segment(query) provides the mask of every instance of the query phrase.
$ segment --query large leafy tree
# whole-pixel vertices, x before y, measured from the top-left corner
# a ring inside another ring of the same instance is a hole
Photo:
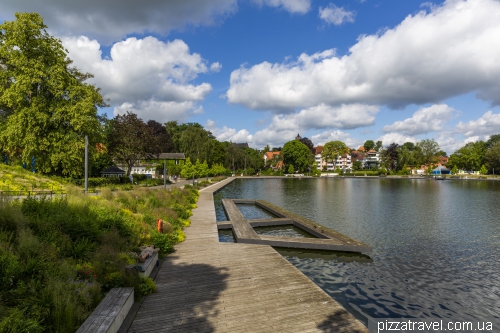
[[[485,141],[478,141],[476,142],[470,142],[465,145],[451,155],[447,164],[448,167],[452,167],[456,166],[460,169],[469,170],[479,171],[481,167],[484,163],[485,151]]]
[[[388,170],[395,170],[398,168],[399,150],[400,146],[396,143],[392,143],[383,151],[382,155],[382,159],[385,166]]]
[[[283,147],[282,151],[283,161],[285,166],[289,166],[293,165],[295,169],[301,172],[306,172],[311,166],[314,160],[314,158],[309,148],[298,140],[293,140],[286,143]]]
[[[485,155],[484,160],[489,170],[494,171],[495,168],[497,172],[497,174],[500,173],[500,141],[495,143],[492,147],[485,152]]]
[[[48,35],[42,16],[35,13],[15,13],[16,20],[0,23],[0,149],[10,155],[17,155],[24,162],[29,162],[35,156],[37,169],[46,173],[55,173],[79,177],[83,173],[84,157],[84,136],[89,135],[91,153],[100,140],[98,128],[100,124],[97,118],[97,107],[105,105],[98,88],[83,82],[92,75],[82,73],[71,66],[71,62],[60,40]]]
[[[183,131],[179,139],[179,144],[180,152],[185,153],[187,157],[189,157],[194,160],[198,159],[203,160],[209,159],[210,154],[211,152],[209,151],[210,145],[207,143],[214,138],[211,132],[207,131],[202,127],[193,127],[189,127]]]
[[[349,149],[345,143],[341,141],[335,140],[337,141],[331,141],[326,143],[323,148],[322,153],[322,158],[328,162],[335,162],[339,156],[349,153]]]
[[[174,148],[172,139],[167,131],[165,126],[158,122],[154,120],[149,120],[146,124],[149,129],[150,127],[152,137],[152,141],[149,150],[154,153],[168,153],[172,152]]]
[[[438,157],[441,150],[439,144],[433,139],[425,139],[417,143],[416,147],[420,150],[420,159],[423,164],[429,167],[438,161]]]
[[[306,137],[302,138],[301,137],[300,142],[301,142],[308,147],[313,155],[315,154],[315,150],[313,142],[308,138]]]
[[[372,140],[366,140],[363,145],[364,148],[366,152],[367,152],[372,149],[374,149],[375,146],[375,142]]]
[[[122,163],[127,166],[127,175],[130,175],[132,168],[139,160],[153,158],[156,152],[150,150],[155,147],[154,142],[152,128],[146,125],[142,119],[138,118],[136,114],[128,112],[123,115],[118,115],[112,120],[112,124],[108,139],[109,144],[108,148],[110,153],[114,160]]]

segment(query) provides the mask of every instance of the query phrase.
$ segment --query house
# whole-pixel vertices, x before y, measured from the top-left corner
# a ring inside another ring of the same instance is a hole
[[[380,153],[372,149],[367,152],[366,151],[365,157],[363,160],[363,168],[366,169],[378,168],[378,167],[380,163]]]
[[[267,162],[271,163],[273,161],[278,161],[280,157],[281,153],[280,151],[272,151],[270,152],[266,152],[263,157],[264,161],[264,164],[267,165]]]
[[[323,160],[322,154],[323,146],[319,146],[315,147],[315,162],[319,170],[324,170],[325,167],[329,172],[338,168],[344,170],[352,170],[352,159],[350,154],[345,154],[338,157],[335,163],[329,161]]]
[[[101,177],[122,177],[124,176],[126,172],[116,166],[112,166],[102,171],[101,172]]]

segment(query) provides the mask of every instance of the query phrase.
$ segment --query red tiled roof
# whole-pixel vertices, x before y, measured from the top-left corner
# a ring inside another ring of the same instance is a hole
[[[279,152],[266,152],[265,155],[267,159],[271,159],[276,155],[280,155],[281,152],[277,151]]]
[[[323,146],[318,145],[318,146],[314,148],[315,150],[315,154],[318,155],[316,154],[321,154],[322,152]]]

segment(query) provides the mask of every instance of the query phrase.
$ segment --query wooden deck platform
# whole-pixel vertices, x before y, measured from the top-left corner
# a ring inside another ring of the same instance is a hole
[[[227,229],[232,228],[237,243],[269,245],[275,247],[283,247],[303,249],[326,250],[351,252],[368,253],[373,249],[367,245],[307,219],[265,201],[259,200],[235,199],[222,199],[223,207],[230,221],[219,222],[219,229]],[[270,225],[288,225],[286,224],[295,226],[317,237],[313,238],[283,237],[258,235],[252,227]],[[278,218],[261,219],[257,220],[246,220],[237,206],[236,203],[243,204],[253,204],[264,209]]]
[[[157,292],[146,297],[128,332],[307,332],[367,332],[367,328],[350,314],[327,294],[280,255],[271,246],[219,242],[213,197],[213,193],[233,179],[228,180],[201,191],[199,200],[191,218],[191,226],[186,229],[186,240],[176,246],[176,252],[166,258],[156,277]]]

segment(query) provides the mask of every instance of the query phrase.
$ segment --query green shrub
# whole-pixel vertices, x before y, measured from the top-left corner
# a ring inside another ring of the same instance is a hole
[[[28,332],[33,333],[44,332],[45,328],[41,323],[41,319],[36,317],[34,319],[32,314],[28,314],[27,311],[24,311],[18,308],[11,308],[8,314],[0,323],[0,333],[17,333]]]
[[[141,278],[141,280],[139,286],[140,295],[143,296],[156,292],[156,286],[155,281],[148,277],[145,278]]]

